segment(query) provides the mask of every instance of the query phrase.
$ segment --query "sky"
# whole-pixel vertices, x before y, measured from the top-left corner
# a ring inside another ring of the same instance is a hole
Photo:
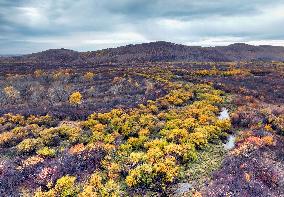
[[[0,0],[0,54],[23,54],[41,51],[52,48],[66,48],[81,51],[89,51],[132,44],[156,41],[167,41],[186,45],[215,46],[225,45],[242,42],[255,45],[273,45],[284,46],[284,0]]]

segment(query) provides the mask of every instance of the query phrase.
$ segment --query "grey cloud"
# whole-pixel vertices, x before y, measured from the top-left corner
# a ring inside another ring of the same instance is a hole
[[[163,40],[181,43],[185,43],[203,41],[207,39],[216,40],[224,39],[249,41],[258,40],[284,40],[284,31],[282,27],[284,26],[284,13],[278,10],[284,7],[284,0],[277,0],[273,1],[265,0],[241,0],[237,1],[233,0],[174,0],[70,0],[47,0],[43,1],[37,0],[0,0],[0,53],[12,53],[15,51],[20,51],[24,53],[32,52],[49,48],[62,47],[67,47],[79,50],[92,50],[124,44],[146,41]]]
[[[249,1],[245,0],[240,0],[236,1],[230,0],[219,0],[215,1],[209,0],[196,0],[192,1],[184,0],[157,0],[153,1],[145,0],[139,0],[135,1],[131,0],[122,0],[120,1],[113,1],[116,3],[111,3],[109,7],[110,10],[124,15],[142,19],[145,18],[162,17],[187,19],[200,18],[207,17],[211,15],[228,16],[236,15],[237,16],[243,15],[254,14],[259,12],[258,7],[264,7],[271,4],[271,1],[265,0],[253,0]],[[281,0],[277,0],[272,3],[276,5],[284,2]]]

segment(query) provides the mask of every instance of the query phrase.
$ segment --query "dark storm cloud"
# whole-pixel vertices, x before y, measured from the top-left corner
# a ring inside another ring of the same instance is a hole
[[[26,53],[51,48],[65,47],[80,50],[90,50],[127,44],[159,40],[163,40],[187,44],[216,45],[235,42],[268,43],[283,45],[284,35],[284,11],[284,0],[276,0],[272,1],[266,0],[214,0],[134,0],[12,0],[0,0],[0,53]]]

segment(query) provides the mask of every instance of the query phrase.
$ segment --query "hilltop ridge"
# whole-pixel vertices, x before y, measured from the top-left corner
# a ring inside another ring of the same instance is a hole
[[[80,52],[68,49],[60,48],[62,49],[51,49],[36,53],[13,57],[0,57],[0,63],[15,63],[53,65],[61,64],[68,65],[93,64],[110,63],[108,62],[117,63],[146,62],[173,61],[193,61],[206,62],[211,61],[215,62],[234,61],[284,61],[284,47],[264,45],[256,46],[243,43],[237,43],[226,46],[207,47],[195,46],[189,46],[162,41],[158,41],[156,42],[138,44],[132,44],[115,48],[111,48],[93,51],[84,52]]]

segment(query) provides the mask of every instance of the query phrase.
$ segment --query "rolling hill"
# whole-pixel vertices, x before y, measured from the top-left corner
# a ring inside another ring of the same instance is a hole
[[[267,45],[255,46],[242,43],[238,43],[226,46],[211,47],[189,46],[161,41],[154,42],[124,46],[94,51],[82,52],[66,49],[51,49],[41,52],[21,56],[9,57],[0,57],[0,64],[14,63],[29,64],[54,65],[73,65],[90,64],[115,63],[149,62],[164,61],[191,61],[206,62],[245,61],[284,61],[284,47],[271,46]]]

